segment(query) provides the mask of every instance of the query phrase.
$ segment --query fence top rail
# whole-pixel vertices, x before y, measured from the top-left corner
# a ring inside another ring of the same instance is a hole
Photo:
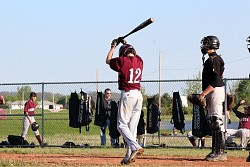
[[[75,82],[71,81],[73,82],[68,81],[70,82],[35,82],[31,83],[33,82],[21,83],[0,83],[1,86],[8,85],[35,85],[52,84],[86,84],[103,83],[117,83],[117,81],[97,81]],[[179,79],[173,80],[169,79],[171,80],[143,80],[140,82],[175,82],[192,81],[201,81],[201,79]],[[224,78],[224,80],[250,80],[250,78]]]
[[[24,116],[24,114],[0,114],[0,116]],[[34,116],[42,116],[42,114],[34,114]]]

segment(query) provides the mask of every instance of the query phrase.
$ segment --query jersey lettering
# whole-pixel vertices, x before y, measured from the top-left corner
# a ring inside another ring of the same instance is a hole
[[[130,77],[128,83],[138,83],[141,81],[139,80],[141,73],[141,69],[139,68],[138,67],[135,71],[135,78],[134,75],[134,69],[132,68],[128,71],[130,71]]]

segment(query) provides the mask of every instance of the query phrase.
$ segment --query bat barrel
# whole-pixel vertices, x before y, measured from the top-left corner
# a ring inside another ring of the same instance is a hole
[[[122,37],[125,38],[130,35],[144,28],[155,21],[154,20],[153,18],[150,18],[148,19],[139,25],[135,28],[129,33]]]

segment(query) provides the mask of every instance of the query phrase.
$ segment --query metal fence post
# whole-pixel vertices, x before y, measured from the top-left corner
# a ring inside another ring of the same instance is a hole
[[[42,102],[42,146],[44,143],[44,81],[42,84],[42,100],[41,98]]]

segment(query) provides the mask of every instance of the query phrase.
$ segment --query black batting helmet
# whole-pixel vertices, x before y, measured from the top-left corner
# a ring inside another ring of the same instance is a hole
[[[135,55],[136,55],[136,52],[133,46],[129,44],[124,44],[120,47],[119,52],[119,56],[123,56],[129,53],[131,53]]]
[[[219,49],[220,43],[219,39],[217,38],[219,37],[213,36],[206,36],[208,37],[204,37],[201,41],[202,46],[201,44],[201,50],[202,54],[206,54],[209,48],[210,49]]]

